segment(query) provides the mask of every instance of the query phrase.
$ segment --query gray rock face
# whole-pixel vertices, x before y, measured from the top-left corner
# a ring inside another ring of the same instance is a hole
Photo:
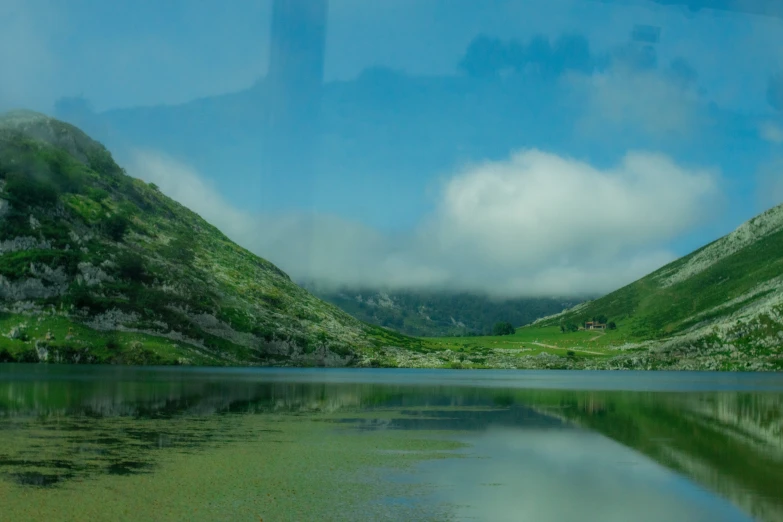
[[[67,286],[69,279],[62,267],[53,268],[47,265],[31,264],[31,273],[44,281],[60,286],[64,285]]]
[[[26,325],[21,324],[11,328],[10,332],[5,336],[12,340],[17,339],[21,339],[25,335],[26,331]]]
[[[36,238],[27,236],[22,237],[18,237],[0,242],[0,254],[2,254],[33,249],[48,250],[52,248],[50,242]],[[0,202],[5,202],[5,200],[0,199]]]
[[[110,282],[114,281],[114,278],[107,274],[99,267],[97,267],[87,262],[83,262],[78,264],[78,267],[81,273],[77,276],[76,280],[81,283],[82,282],[89,286],[94,286],[99,285],[104,282]]]
[[[35,344],[35,349],[38,356],[39,361],[43,362],[47,362],[49,358],[49,351],[47,347],[43,345],[37,340]]]
[[[86,323],[86,325],[96,330],[105,331],[122,329],[127,324],[131,324],[139,321],[140,317],[134,313],[126,313],[118,309],[114,308],[96,316]]]
[[[44,299],[52,297],[64,295],[67,290],[67,282],[45,285],[42,279],[34,278],[30,278],[18,281],[11,281],[0,275],[0,299],[11,301],[21,301],[29,299]]]

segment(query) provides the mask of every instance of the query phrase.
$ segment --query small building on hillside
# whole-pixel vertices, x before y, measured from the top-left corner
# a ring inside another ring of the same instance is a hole
[[[607,325],[602,323],[594,322],[590,321],[585,323],[585,330],[606,330]]]

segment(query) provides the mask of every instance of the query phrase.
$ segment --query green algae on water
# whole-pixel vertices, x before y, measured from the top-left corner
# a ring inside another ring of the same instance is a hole
[[[421,520],[450,520],[448,507],[416,501],[427,493],[428,485],[390,482],[386,478],[389,469],[405,470],[424,460],[449,457],[464,444],[437,438],[434,433],[420,432],[415,435],[395,430],[361,431],[323,420],[336,420],[336,415],[318,414],[310,416],[278,415],[236,415],[177,419],[177,427],[171,427],[171,419],[96,418],[91,433],[78,436],[78,430],[58,429],[31,419],[28,426],[18,420],[3,433],[10,436],[2,454],[17,458],[19,466],[5,466],[7,480],[0,480],[3,516],[11,520],[341,520],[393,520],[403,518]],[[24,471],[60,478],[51,483],[32,486],[15,478]],[[63,462],[63,474],[41,467],[24,466],[35,452],[42,463]],[[168,435],[169,441],[157,447],[153,436],[145,443],[140,433]],[[99,440],[115,438],[116,444],[102,444]],[[388,499],[407,499],[402,504]],[[176,431],[180,439],[171,439]]]

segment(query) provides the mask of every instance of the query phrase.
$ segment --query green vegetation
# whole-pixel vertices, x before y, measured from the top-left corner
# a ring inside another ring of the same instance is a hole
[[[607,355],[612,348],[620,346],[626,342],[627,338],[621,332],[609,332],[605,333],[581,330],[563,334],[558,327],[548,326],[518,328],[514,334],[508,335],[469,337],[448,337],[427,339],[430,346],[445,349],[470,352],[479,348],[512,350],[517,351],[521,354],[530,354],[534,355],[542,352],[563,355],[570,349],[577,350],[588,350],[597,352],[590,355]]]
[[[421,342],[363,324],[304,291],[277,267],[239,247],[195,214],[165,196],[155,186],[127,177],[105,148],[74,127],[34,113],[10,113],[0,117],[0,197],[6,201],[0,223],[0,240],[17,244],[0,255],[0,275],[16,289],[10,298],[0,298],[0,308],[7,312],[0,326],[0,352],[4,359],[19,361],[64,361],[157,364],[265,364],[344,365],[361,358],[382,344],[393,343],[419,349]],[[25,313],[14,311],[16,300],[28,302]],[[25,324],[30,338],[19,336]],[[70,328],[80,336],[68,334]]]
[[[126,216],[119,214],[114,214],[103,220],[104,230],[109,237],[115,241],[121,241],[129,227],[130,223],[128,218]]]
[[[0,332],[14,332],[12,336],[0,338],[0,362],[56,362],[78,364],[191,364],[222,365],[222,361],[206,352],[180,342],[142,333],[110,331],[102,332],[74,322],[65,317],[53,316],[43,316],[33,319],[29,316],[9,315],[0,321]]]
[[[575,332],[579,330],[579,326],[575,323],[573,322],[569,322],[561,321],[560,326],[560,331],[563,333],[571,332]]]
[[[493,327],[492,333],[496,336],[511,335],[515,333],[515,328],[511,323],[507,322],[497,322]]]

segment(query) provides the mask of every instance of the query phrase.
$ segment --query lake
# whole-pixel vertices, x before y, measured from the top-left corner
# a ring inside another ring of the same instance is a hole
[[[634,521],[783,521],[783,375],[743,373],[506,371],[195,368],[0,364],[0,520],[309,520]]]

